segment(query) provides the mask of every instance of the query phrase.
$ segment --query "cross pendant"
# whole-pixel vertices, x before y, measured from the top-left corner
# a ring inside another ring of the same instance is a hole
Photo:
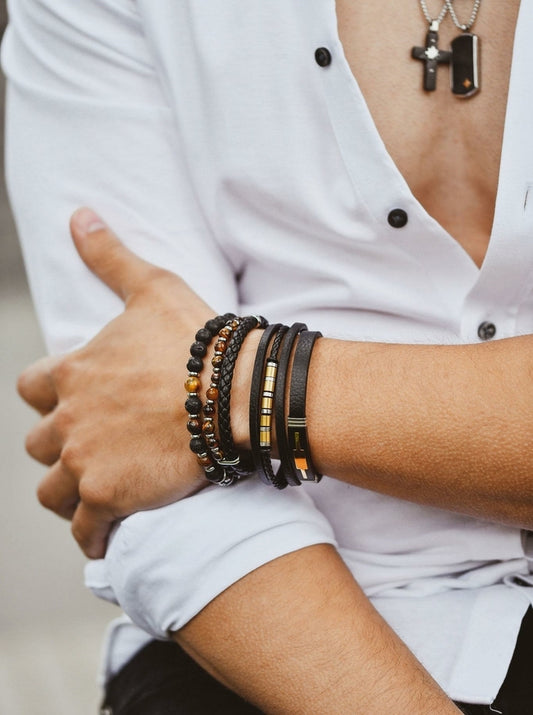
[[[452,52],[438,49],[438,33],[439,23],[433,19],[426,36],[426,47],[412,47],[412,57],[421,60],[425,62],[423,84],[424,91],[434,91],[436,88],[436,77],[438,64],[449,64],[452,58]]]

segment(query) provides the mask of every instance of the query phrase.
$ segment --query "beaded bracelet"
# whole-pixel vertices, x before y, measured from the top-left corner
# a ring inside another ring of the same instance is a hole
[[[206,441],[202,433],[202,423],[201,419],[202,403],[198,395],[201,385],[199,375],[203,368],[203,359],[206,355],[208,347],[216,334],[229,322],[236,318],[235,314],[229,313],[209,320],[205,324],[195,335],[195,341],[190,348],[190,357],[187,364],[188,377],[185,383],[185,387],[187,394],[185,405],[188,415],[187,429],[191,435],[189,446],[192,452],[196,455],[198,463],[202,466],[208,480],[222,486],[228,486],[234,482],[234,475],[229,475],[209,455]]]
[[[221,367],[218,397],[219,411],[218,424],[220,444],[225,457],[219,464],[225,467],[229,467],[240,475],[247,476],[254,472],[253,461],[249,455],[239,455],[235,445],[231,428],[230,401],[231,387],[237,356],[247,335],[255,328],[267,328],[268,322],[261,316],[248,316],[242,319],[235,330],[227,347]]]

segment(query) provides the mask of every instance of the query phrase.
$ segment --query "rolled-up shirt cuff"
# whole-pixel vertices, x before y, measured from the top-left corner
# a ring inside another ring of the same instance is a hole
[[[105,559],[88,564],[85,574],[87,586],[98,596],[118,603],[135,623],[156,638],[169,638],[169,633],[180,629],[218,595],[247,574],[275,558],[308,546],[320,543],[337,544],[330,524],[316,508],[305,487],[280,492],[264,485],[256,478],[228,489],[210,487],[192,497],[159,509],[137,513],[122,521],[113,534]]]

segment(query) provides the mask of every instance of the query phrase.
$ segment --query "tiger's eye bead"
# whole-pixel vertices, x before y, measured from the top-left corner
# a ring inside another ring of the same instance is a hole
[[[211,332],[205,328],[200,328],[197,332],[195,336],[195,340],[201,342],[208,344],[211,340],[212,336]]]
[[[215,408],[213,404],[206,404],[204,407],[203,411],[205,416],[211,416],[215,414]]]
[[[215,437],[214,436],[208,437],[210,436],[206,436],[206,440],[209,447],[212,449],[216,447],[217,447],[217,441]]]
[[[197,341],[192,344],[190,348],[190,352],[191,356],[196,357],[205,357],[207,350],[207,346],[201,342]]]
[[[211,383],[214,385],[218,385],[218,384],[220,380],[220,373],[218,372],[214,373],[213,373],[211,377]]]
[[[193,372],[198,373],[202,371],[203,366],[203,362],[201,358],[197,357],[191,357],[187,364],[187,368],[188,372]]]
[[[224,455],[220,448],[216,448],[218,449],[213,449],[212,453],[214,457],[217,461],[222,460]]]
[[[195,418],[196,419],[190,419],[187,423],[187,428],[190,433],[194,435],[198,435],[201,434],[202,428],[202,424],[200,420]]]
[[[212,465],[214,463],[208,455],[202,457],[198,457],[197,460],[200,465],[204,467],[208,467]]]
[[[215,352],[218,353],[225,353],[225,352],[227,348],[227,343],[224,341],[218,341],[215,345]]]
[[[190,448],[194,453],[199,454],[205,452],[206,448],[205,440],[201,437],[197,436],[191,437],[191,439],[189,444]]]
[[[201,385],[200,381],[197,377],[189,376],[184,384],[185,388],[188,393],[197,393]]]
[[[213,367],[220,367],[223,361],[223,355],[214,355],[211,361],[211,363]]]
[[[218,399],[218,389],[214,387],[210,387],[206,392],[206,395],[207,399],[215,401]]]
[[[231,330],[227,327],[224,327],[223,329],[219,331],[219,337],[227,339],[229,338],[231,334]]]
[[[190,396],[185,403],[185,408],[189,414],[194,415],[199,414],[202,408],[202,402],[198,397],[194,396]]]
[[[214,424],[212,419],[206,419],[203,423],[202,427],[202,431],[205,435],[214,434]]]

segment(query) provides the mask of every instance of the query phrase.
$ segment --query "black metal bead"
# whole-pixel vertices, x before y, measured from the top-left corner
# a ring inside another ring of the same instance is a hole
[[[195,340],[207,344],[209,343],[213,336],[211,332],[205,328],[200,328],[197,332],[195,336]]]
[[[197,357],[191,357],[187,364],[187,371],[195,373],[200,373],[203,368],[203,362],[201,358]]]
[[[190,352],[191,356],[196,357],[205,357],[207,350],[207,346],[201,342],[197,341],[192,344],[190,348]]]
[[[191,450],[196,454],[203,454],[206,450],[206,444],[203,438],[198,436],[195,436],[191,438],[189,445]]]
[[[199,414],[202,408],[202,402],[197,396],[191,396],[187,398],[185,404],[185,408],[189,414],[195,415]]]

